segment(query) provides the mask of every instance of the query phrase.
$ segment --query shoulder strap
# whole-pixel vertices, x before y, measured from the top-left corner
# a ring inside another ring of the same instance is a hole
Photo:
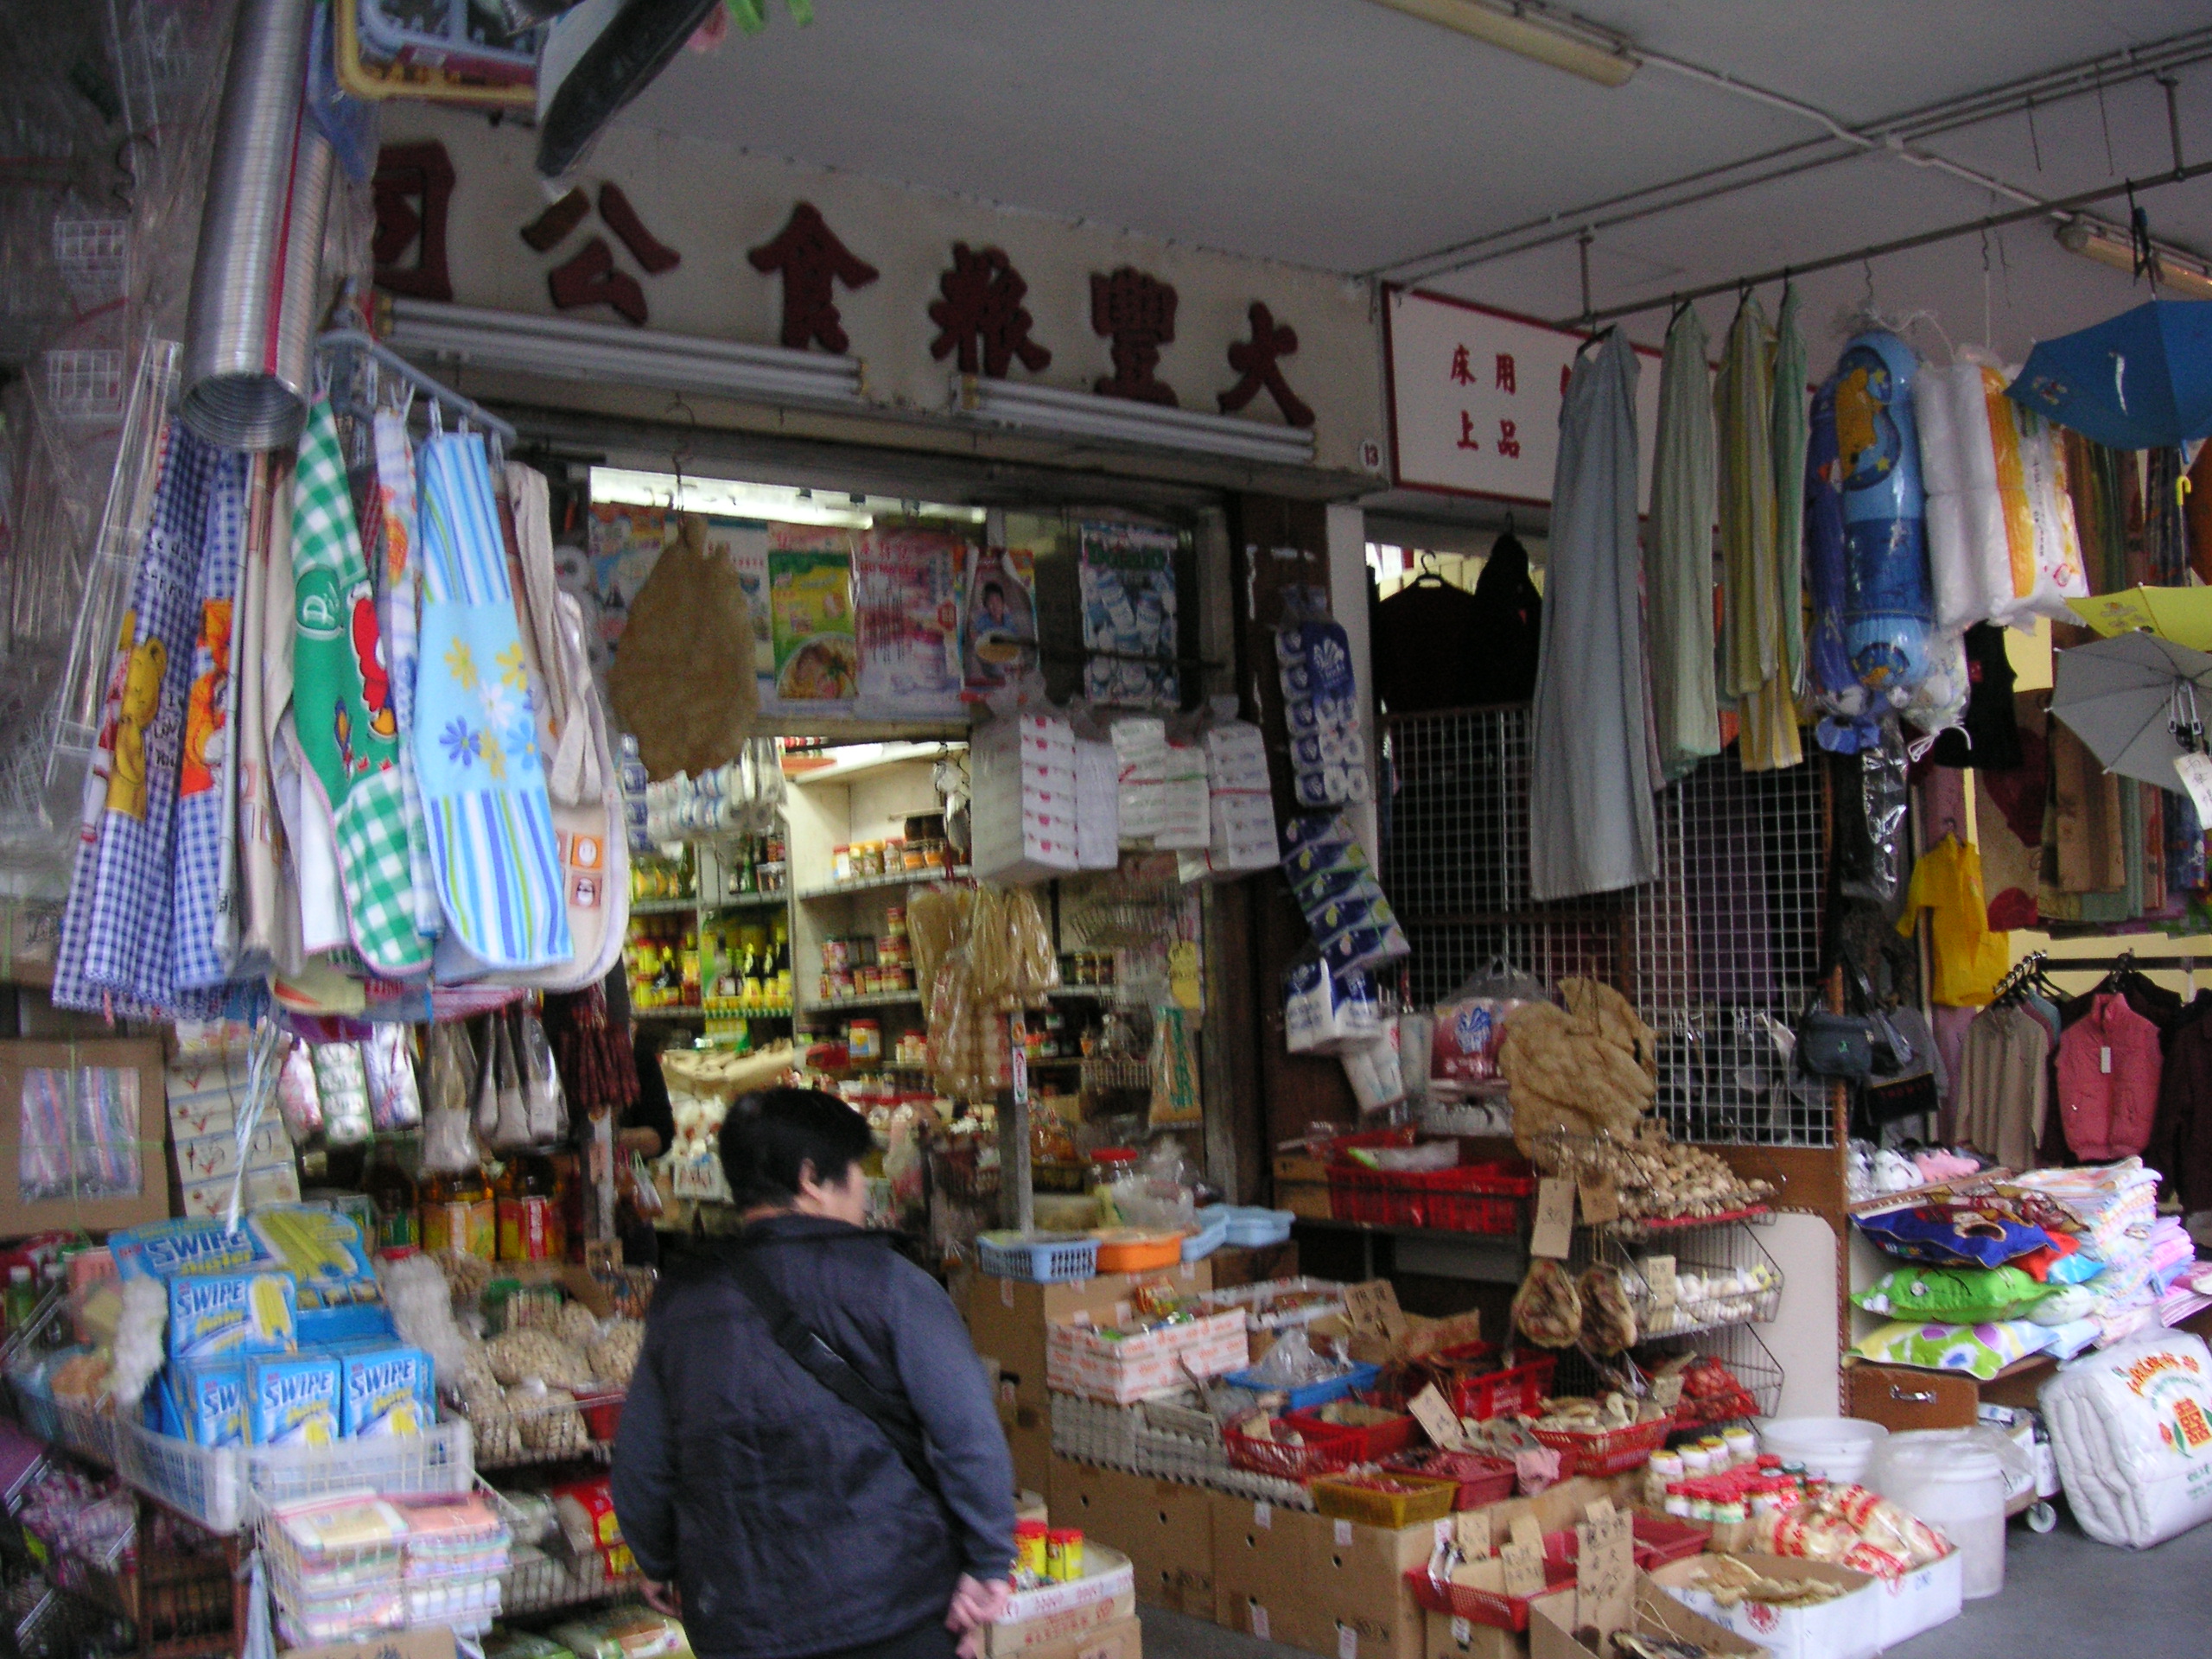
[[[942,1503],[943,1492],[926,1456],[925,1434],[907,1403],[885,1395],[799,1316],[765,1274],[750,1249],[740,1247],[726,1258],[735,1284],[764,1317],[778,1345],[825,1388],[874,1423],[926,1492]]]

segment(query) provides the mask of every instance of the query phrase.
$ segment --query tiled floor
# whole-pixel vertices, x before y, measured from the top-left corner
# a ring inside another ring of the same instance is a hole
[[[2145,1553],[2113,1548],[2088,1539],[2061,1508],[2061,1526],[2051,1535],[2037,1536],[2016,1522],[2009,1529],[2005,1590],[1998,1599],[1969,1602],[1961,1618],[1891,1650],[1891,1659],[2073,1659],[2073,1656],[2115,1655],[2129,1659],[2204,1659],[2212,1655],[2212,1523]],[[1149,1608],[1142,1610],[1146,1659],[1295,1659],[1298,1650],[1238,1635],[1206,1622]]]

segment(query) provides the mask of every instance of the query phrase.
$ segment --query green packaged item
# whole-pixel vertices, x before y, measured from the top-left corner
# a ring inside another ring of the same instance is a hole
[[[299,1305],[318,1307],[379,1300],[372,1265],[363,1244],[363,1232],[352,1217],[335,1211],[302,1205],[265,1206],[245,1216],[245,1227],[264,1256],[285,1268],[297,1281]]]
[[[533,1633],[496,1628],[484,1637],[481,1645],[485,1659],[577,1659],[569,1649],[550,1637]]]
[[[2008,1267],[1978,1268],[1911,1266],[1893,1270],[1851,1299],[1860,1309],[1896,1319],[1974,1325],[2026,1318],[2058,1287],[2040,1283],[2022,1269]]]

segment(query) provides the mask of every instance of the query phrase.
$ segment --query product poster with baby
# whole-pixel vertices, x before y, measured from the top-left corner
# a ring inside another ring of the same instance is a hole
[[[1173,707],[1179,702],[1179,679],[1174,662],[1178,649],[1178,609],[1174,562],[1182,538],[1174,531],[1126,524],[1085,523],[1081,526],[1079,551],[1084,648],[1090,656],[1085,665],[1084,694],[1094,701],[1132,707]]]
[[[965,700],[977,702],[1007,687],[1017,685],[1036,669],[1038,656],[1033,556],[1028,550],[988,547],[970,550],[962,632],[962,667]]]

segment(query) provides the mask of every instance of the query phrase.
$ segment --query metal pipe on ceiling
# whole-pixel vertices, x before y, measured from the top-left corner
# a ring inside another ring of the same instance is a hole
[[[1859,264],[2050,214],[2071,214],[2105,200],[2194,180],[2212,173],[2212,160],[2138,180],[2131,180],[2069,196],[1806,261],[1801,261],[1719,282],[1665,293],[1645,300],[1590,311],[1583,315],[1560,319],[1554,325],[1565,330],[1588,329],[1618,319],[1707,297],[1731,293],[1845,265]]]
[[[1908,153],[1906,146],[2024,110],[2145,78],[2158,79],[2212,59],[2212,29],[2202,29],[1942,101],[1857,128],[1849,128],[1823,111],[1719,72],[1662,55],[1647,58],[1655,65],[1822,125],[1825,133],[1566,210],[1551,212],[1363,273],[1370,276],[1410,283],[1430,279],[1573,238],[1586,230],[1600,231],[1683,208],[1849,160],[1878,149],[2028,201],[2034,197],[1944,158]],[[1794,157],[1794,162],[1739,177],[1728,176]]]

